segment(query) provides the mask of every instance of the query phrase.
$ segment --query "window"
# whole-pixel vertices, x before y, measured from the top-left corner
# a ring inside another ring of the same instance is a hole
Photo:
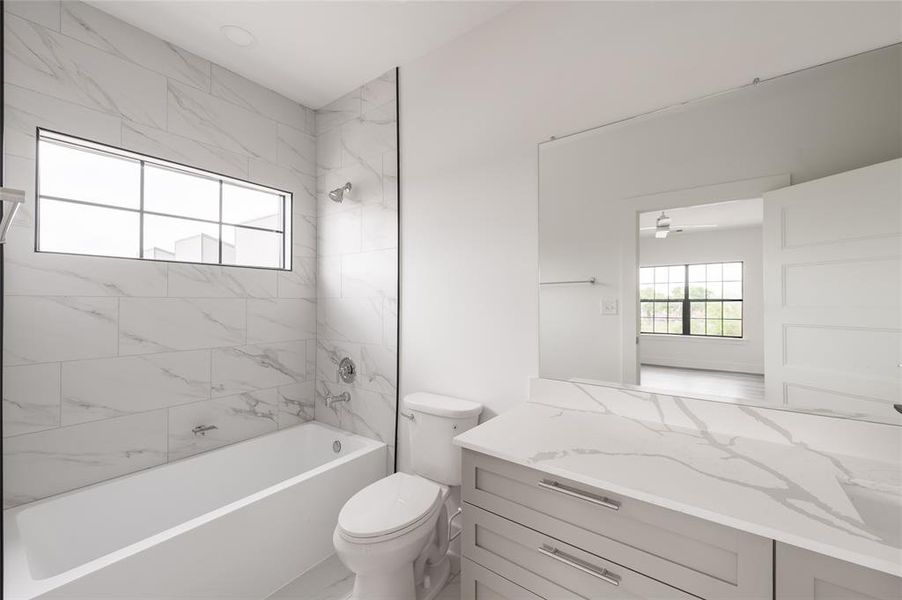
[[[732,262],[644,267],[640,268],[640,333],[646,333],[737,338],[742,338],[743,262]]]
[[[56,133],[38,130],[37,251],[46,252],[282,269],[291,269],[291,194],[285,192]]]

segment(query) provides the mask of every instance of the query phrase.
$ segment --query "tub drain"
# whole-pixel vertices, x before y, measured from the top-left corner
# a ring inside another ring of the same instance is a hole
[[[335,440],[332,445],[333,452],[336,453],[340,453],[342,446],[340,441],[336,440]]]

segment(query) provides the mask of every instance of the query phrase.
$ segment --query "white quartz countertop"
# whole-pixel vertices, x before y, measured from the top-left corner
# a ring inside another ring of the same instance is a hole
[[[525,403],[455,438],[461,447],[599,488],[898,576],[902,576],[902,482],[900,476],[900,428],[831,418],[682,398],[623,389],[566,383],[571,389],[546,390]],[[825,452],[831,437],[845,454]],[[855,444],[854,436],[862,436],[861,444]]]

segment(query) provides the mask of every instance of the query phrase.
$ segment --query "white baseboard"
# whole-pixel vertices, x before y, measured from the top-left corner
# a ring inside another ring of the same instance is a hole
[[[764,375],[764,364],[739,362],[704,360],[687,358],[661,357],[648,356],[641,359],[641,364],[645,365],[708,370]]]

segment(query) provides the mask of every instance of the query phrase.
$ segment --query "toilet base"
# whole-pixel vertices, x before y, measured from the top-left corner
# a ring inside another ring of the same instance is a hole
[[[427,567],[426,575],[423,586],[417,586],[416,593],[416,600],[433,600],[444,587],[450,576],[451,568],[451,564],[447,553],[438,564],[431,567]]]

